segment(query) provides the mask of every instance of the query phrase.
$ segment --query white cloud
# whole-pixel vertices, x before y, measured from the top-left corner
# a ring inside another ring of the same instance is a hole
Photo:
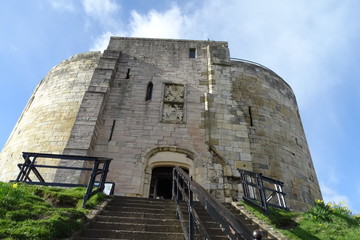
[[[90,18],[96,22],[94,23],[100,24],[101,28],[103,29],[103,33],[99,36],[95,37],[92,44],[90,48],[91,51],[102,51],[106,49],[109,42],[110,36],[118,36],[123,35],[122,25],[120,21],[117,20],[117,15],[122,7],[113,0],[101,0],[103,1],[95,0],[82,0],[82,4],[85,12]],[[87,21],[86,26],[92,25]]]
[[[125,33],[119,32],[115,33],[111,32],[106,32],[104,33],[95,39],[91,47],[90,46],[90,51],[102,51],[106,50],[107,47],[109,43],[111,35],[112,36],[125,36]]]
[[[57,10],[62,11],[66,11],[71,12],[75,11],[75,8],[71,0],[48,0],[50,6]]]
[[[348,209],[352,211],[353,214],[358,214],[360,213],[360,209],[358,204],[355,199],[356,199],[355,195],[351,195],[351,199],[356,201],[352,202],[348,196],[344,194],[339,193],[339,190],[335,190],[334,187],[329,187],[330,184],[326,183],[325,183],[321,181],[320,184],[323,197],[324,201],[326,202],[330,202],[334,203],[339,204],[343,201],[346,202],[342,205],[344,206],[348,206]],[[360,189],[358,189],[358,192],[360,196]],[[335,186],[332,183],[331,186]]]
[[[126,30],[119,27],[114,31],[107,31],[102,34],[95,39],[90,49],[91,50],[103,50],[108,46],[109,40],[111,36],[126,36],[137,37],[160,38],[181,38],[185,35],[183,30],[188,29],[187,25],[188,21],[187,17],[182,15],[180,9],[174,4],[170,9],[162,13],[155,10],[151,10],[145,15],[140,14],[134,10],[131,12],[131,16],[129,25],[129,29]]]
[[[112,28],[117,26],[117,22],[115,16],[115,15],[120,9],[121,8],[119,4],[118,4],[113,0],[83,0],[82,3],[83,6],[86,14],[94,19],[100,23],[106,28],[112,27]]]
[[[140,15],[138,12],[134,11],[131,12],[130,28],[130,36],[137,37],[160,38],[182,38],[184,31],[188,28],[187,21],[187,17],[181,13],[180,9],[175,5],[173,5],[172,8],[162,13],[155,10],[151,10],[147,15]]]
[[[121,7],[112,0],[101,0],[103,1],[95,0],[83,0],[83,4],[85,11],[87,14],[99,19],[107,15],[110,15],[116,12]]]
[[[106,32],[104,33],[95,39],[91,47],[90,46],[90,51],[102,51],[106,49],[109,42],[110,37],[114,35],[114,34],[110,32]]]
[[[339,193],[335,190],[334,189],[329,187],[326,183],[322,182],[320,182],[321,189],[324,201],[327,202],[341,203],[343,201],[349,206],[351,210],[351,203],[348,197],[345,195]]]

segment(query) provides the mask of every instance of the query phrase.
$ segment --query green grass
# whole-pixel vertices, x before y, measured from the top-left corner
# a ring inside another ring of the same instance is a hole
[[[38,240],[59,238],[64,237],[69,237],[75,231],[81,228],[86,220],[86,214],[89,210],[81,208],[83,197],[85,192],[85,188],[74,188],[70,189],[47,187],[13,183],[4,183],[0,182],[0,239],[34,239]],[[104,198],[104,194],[97,194],[90,199],[86,204],[86,208],[91,208]]]
[[[275,227],[289,239],[304,240],[348,240],[358,239],[360,235],[360,215],[353,215],[351,211],[345,206],[343,202],[339,204],[331,203],[325,203],[318,199],[314,204],[314,207],[307,212],[303,213],[286,211],[273,208],[270,209],[270,213],[266,215],[262,213],[261,209],[248,204],[244,203],[245,207],[252,212],[259,218],[271,225]]]

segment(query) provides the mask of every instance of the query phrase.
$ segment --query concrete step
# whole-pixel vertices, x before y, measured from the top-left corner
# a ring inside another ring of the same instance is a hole
[[[103,238],[87,237],[77,237],[73,239],[76,240],[134,240],[133,238],[129,239],[131,238],[126,239],[124,238]],[[228,238],[224,236],[212,236],[211,240],[228,240]],[[203,239],[200,235],[196,235],[195,238],[197,240],[203,240]],[[168,239],[171,240],[171,238]],[[183,239],[185,239],[184,237]]]
[[[85,240],[83,239],[92,240],[112,240],[119,239],[123,240],[127,239],[132,240],[140,239],[143,240],[144,238],[147,240],[160,239],[160,240],[164,239],[172,240],[172,239],[176,240],[179,239],[184,240],[185,238],[182,232],[178,234],[170,233],[148,232],[126,231],[114,231],[110,232],[104,231],[100,232],[94,231],[90,231],[83,235],[84,236],[74,238],[74,240]],[[227,236],[221,235],[211,235],[211,239],[214,240],[228,240]],[[203,238],[198,234],[196,234],[195,237],[196,240],[203,240]]]
[[[117,238],[103,238],[87,237],[82,237],[78,236],[80,237],[74,237],[73,240],[131,240],[133,239]]]
[[[157,223],[159,222],[154,220],[153,223],[142,224],[136,223],[130,223],[126,222],[119,223],[99,222],[99,221],[91,223],[89,227],[91,229],[116,230],[139,231],[160,232],[181,232],[181,227],[178,221],[177,223],[172,225],[168,224],[159,224]]]
[[[123,202],[117,201],[119,202],[108,202],[110,203],[106,206],[109,207],[132,207],[136,206],[144,208],[165,208],[168,204],[170,208],[171,207],[175,206],[175,203],[173,204],[165,202],[155,202],[157,203],[143,202],[140,201],[136,202]]]
[[[153,213],[163,214],[168,213],[175,212],[174,209],[169,208],[167,209],[163,207],[158,207],[160,208],[148,206],[145,207],[141,205],[141,206],[134,205],[132,206],[108,206],[103,209],[107,211],[118,212],[134,212]]]
[[[89,229],[85,229],[87,230],[83,232],[82,237],[95,238],[103,238],[108,239],[106,238],[121,239],[130,239],[135,240],[139,239],[154,240],[184,240],[184,237],[182,232],[177,233],[169,232],[159,232],[139,231],[117,230],[107,230]]]
[[[152,213],[146,212],[132,212],[118,211],[104,210],[99,214],[102,215],[109,216],[128,217],[146,218],[163,219],[176,219],[176,217],[175,213],[156,213],[150,212]]]
[[[126,202],[120,201],[112,201],[107,204],[107,207],[111,208],[112,207],[135,207],[159,209],[165,209],[170,207],[170,208],[175,206],[175,203],[171,202],[155,202],[137,201]]]
[[[160,199],[144,198],[128,197],[112,196],[111,199],[111,203],[124,203],[122,202],[129,203],[136,202],[140,203],[155,204],[162,204],[165,202],[174,202],[173,200],[169,199]]]
[[[149,218],[128,217],[121,216],[112,216],[100,215],[96,216],[96,222],[118,223],[129,223],[148,224],[154,224],[155,221],[156,223],[156,224],[160,225],[164,224],[165,225],[172,225],[180,223],[178,222],[180,221],[176,218],[160,219],[155,219],[151,217]]]

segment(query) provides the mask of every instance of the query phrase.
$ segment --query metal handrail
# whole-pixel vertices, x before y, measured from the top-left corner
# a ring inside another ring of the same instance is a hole
[[[196,198],[207,211],[214,221],[218,224],[225,235],[230,239],[236,240],[243,239],[253,239],[251,235],[247,229],[239,223],[235,216],[226,208],[213,197],[202,187],[197,183],[184,171],[180,167],[176,166],[173,170],[173,198],[177,205],[177,215],[180,219],[183,230],[186,240],[193,240],[195,236],[194,225],[195,223],[203,239],[210,239],[210,238],[197,215],[193,205],[193,198]],[[186,228],[180,207],[180,200],[184,200],[187,204],[189,216],[189,226]],[[189,190],[187,194],[185,190]]]
[[[82,206],[85,207],[86,202],[95,194],[104,191],[106,179],[110,164],[112,160],[111,158],[83,156],[71,155],[51,154],[39,153],[27,152],[23,152],[24,164],[18,164],[20,171],[16,179],[11,182],[23,182],[27,184],[38,185],[50,186],[69,187],[87,187],[86,193],[85,193]],[[66,169],[70,170],[91,171],[91,172],[88,184],[63,183],[57,182],[46,182],[38,170],[38,168],[47,168]],[[93,168],[75,167],[62,166],[50,165],[44,165],[36,164],[37,157],[38,158],[59,159],[63,160],[80,161],[88,161],[93,162]],[[31,172],[34,174],[39,181],[35,183],[29,176]],[[97,189],[93,190],[94,186],[95,188],[95,182],[98,175],[100,176],[99,184],[96,184]]]
[[[284,183],[280,181],[264,176],[260,173],[256,173],[248,171],[241,169],[237,169],[240,173],[241,183],[242,183],[244,196],[243,197],[244,200],[258,206],[263,209],[266,214],[269,210],[269,206],[281,209],[288,210],[290,209],[286,206],[285,198],[286,193],[283,190]],[[276,194],[277,199],[277,203],[271,203],[271,201]],[[272,188],[265,186],[268,182],[274,186]],[[270,194],[267,195],[267,191],[270,191]]]

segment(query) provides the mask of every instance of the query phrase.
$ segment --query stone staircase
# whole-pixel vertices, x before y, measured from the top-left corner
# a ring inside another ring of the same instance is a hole
[[[81,240],[122,239],[134,240],[139,239],[153,240],[158,239],[160,240],[165,239],[183,240],[184,239],[180,224],[175,215],[175,204],[170,200],[123,197],[114,196],[104,208],[90,223],[81,233],[79,237],[73,237],[77,240]]]
[[[181,227],[180,222],[176,217],[175,212],[176,206],[174,200],[164,199],[137,198],[113,196],[106,206],[96,215],[84,229],[71,239],[76,240],[103,240],[122,239],[135,240],[139,239],[144,240],[184,240],[184,236]],[[195,202],[195,208],[199,216],[212,240],[218,240],[227,239],[222,233],[218,225],[214,222],[206,211],[198,202]],[[233,207],[232,211],[236,214],[240,222],[246,226],[250,233],[259,226],[254,225],[246,216],[242,215]],[[186,206],[181,206],[185,215]],[[264,236],[264,239],[275,239]],[[202,239],[198,234],[196,239]],[[231,209],[231,204],[226,206]],[[185,220],[188,218],[184,215]]]

